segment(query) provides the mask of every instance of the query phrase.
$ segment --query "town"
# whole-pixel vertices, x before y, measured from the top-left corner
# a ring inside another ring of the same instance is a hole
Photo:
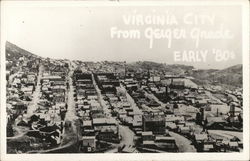
[[[26,52],[6,49],[6,83],[7,141],[7,153],[118,153],[154,153],[177,152],[241,152],[243,148],[243,113],[242,84],[231,88],[216,82],[206,84],[194,77],[197,73],[198,69],[190,69],[185,72],[171,72],[166,68],[154,68],[148,63],[138,61],[136,65],[126,62],[110,61],[90,62],[74,60],[45,58]],[[171,66],[177,70],[178,67]]]

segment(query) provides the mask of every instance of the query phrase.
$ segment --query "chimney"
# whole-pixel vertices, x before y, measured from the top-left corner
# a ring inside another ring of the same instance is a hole
[[[202,107],[200,108],[201,116],[202,120],[204,120],[204,108]]]
[[[230,116],[234,117],[235,115],[235,106],[236,105],[232,104],[230,106],[230,112],[229,110]]]

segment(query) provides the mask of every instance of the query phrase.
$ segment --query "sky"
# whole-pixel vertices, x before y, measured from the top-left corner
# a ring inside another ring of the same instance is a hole
[[[4,12],[4,24],[6,28],[6,40],[22,48],[40,56],[54,58],[64,58],[73,60],[92,61],[103,61],[103,60],[132,62],[137,61],[154,61],[159,63],[192,65],[197,68],[202,69],[221,69],[238,64],[242,64],[242,51],[241,46],[242,42],[241,23],[241,11],[239,6],[168,6],[162,7],[132,6],[128,7],[124,6],[119,7],[103,6],[76,6],[72,7],[62,6],[58,7],[52,6],[6,5]],[[154,40],[153,47],[149,48],[149,40],[143,36],[145,29],[149,28],[158,29],[183,29],[189,32],[194,28],[198,28],[202,30],[219,30],[221,25],[230,30],[233,36],[231,39],[223,39],[205,40],[201,41],[197,49],[193,40],[188,38],[177,40],[172,40],[172,46],[168,47],[168,40],[164,39]],[[140,15],[144,16],[151,15],[151,17],[158,15],[173,15],[179,23],[175,25],[168,24],[163,26],[146,24],[140,25],[126,24],[123,15]],[[139,39],[111,38],[111,27],[116,27],[122,30],[139,30],[142,36]],[[197,51],[199,57],[202,50],[208,50],[205,62],[196,62],[198,58],[194,60],[192,59],[188,61],[181,59],[186,52]],[[197,17],[190,17],[190,22],[195,23],[195,19],[199,23],[203,22],[199,16],[203,15],[208,16],[215,16],[213,24],[209,24],[208,18],[205,24],[201,24],[188,25],[182,22],[184,16],[191,13]],[[215,54],[212,53],[213,49],[217,49],[221,51],[226,51],[233,52],[235,57],[226,61],[215,61]],[[178,61],[174,60],[176,50],[179,52]]]

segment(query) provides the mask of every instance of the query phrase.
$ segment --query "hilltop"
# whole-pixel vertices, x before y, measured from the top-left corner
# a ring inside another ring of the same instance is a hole
[[[230,88],[231,87],[242,87],[243,82],[242,81],[243,77],[242,68],[242,64],[232,66],[225,69],[220,70],[216,69],[209,69],[195,70],[193,66],[189,66],[180,64],[172,64],[160,63],[149,61],[136,61],[138,62],[128,63],[127,62],[127,66],[128,70],[134,71],[143,70],[157,71],[160,73],[170,74],[175,75],[181,75],[190,76],[194,78],[194,82],[195,82],[199,85],[206,85],[210,84],[226,86]],[[9,42],[6,42],[6,60],[13,60],[13,56],[17,60],[21,57],[23,56],[29,58],[42,58],[26,50],[21,48],[16,45]]]
[[[243,77],[242,68],[242,64],[238,64],[238,65],[233,66],[220,70],[198,70],[194,72],[192,72],[192,76],[198,80],[196,81],[201,81],[207,83],[217,84],[221,85],[225,85],[233,87],[242,87],[243,82],[242,81]]]
[[[40,57],[26,50],[21,48],[14,44],[11,44],[13,43],[7,41],[6,44],[6,60],[13,60],[13,56],[16,60],[23,56],[29,58],[29,57],[33,57],[40,58]]]

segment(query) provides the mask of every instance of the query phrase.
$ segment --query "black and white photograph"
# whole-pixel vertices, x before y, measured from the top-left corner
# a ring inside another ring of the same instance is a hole
[[[185,2],[161,1],[157,3],[117,1],[97,2],[82,1],[76,2],[71,1],[43,2],[26,1],[22,2],[8,1],[1,3],[1,66],[1,150],[2,160],[22,160],[31,158],[40,160],[59,157],[63,160],[68,159],[75,160],[83,158],[100,157],[97,161],[108,156],[112,159],[153,160],[176,159],[183,160],[190,158],[194,160],[199,156],[203,159],[219,160],[227,157],[234,160],[249,160],[249,15],[249,1],[231,1],[223,4],[219,1],[209,1],[205,4],[197,1]]]

